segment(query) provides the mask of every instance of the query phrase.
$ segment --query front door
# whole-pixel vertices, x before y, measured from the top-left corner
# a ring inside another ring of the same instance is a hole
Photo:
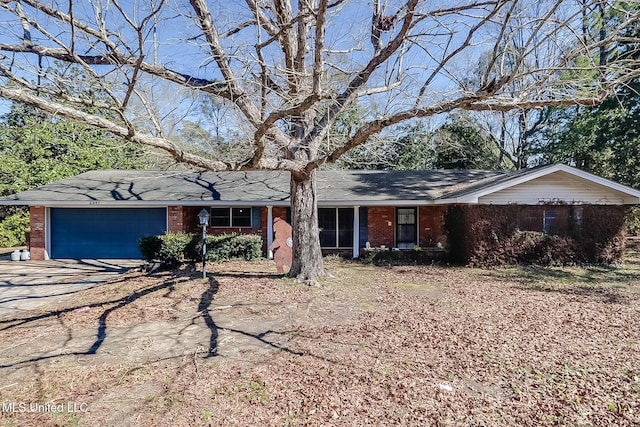
[[[397,208],[396,217],[397,217],[396,246],[400,249],[413,249],[417,243],[417,208]]]

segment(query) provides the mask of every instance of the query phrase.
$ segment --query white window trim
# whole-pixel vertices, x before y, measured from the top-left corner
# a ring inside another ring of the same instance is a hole
[[[331,209],[335,210],[336,229],[335,232],[336,246],[321,246],[322,249],[353,249],[353,243],[348,246],[339,246],[339,234],[340,230],[339,213],[339,209],[348,209],[348,207],[342,206],[323,206],[318,208],[318,213],[320,209]],[[355,227],[352,231],[352,238],[355,238]],[[351,226],[354,226],[353,221]],[[354,215],[355,218],[355,212]]]
[[[210,222],[208,226],[212,228],[253,228],[253,207],[249,206],[228,206],[230,207],[222,206],[210,206],[209,208],[210,216]],[[246,226],[247,225],[233,225],[233,209],[250,209],[250,225]],[[212,211],[214,209],[229,209],[229,219],[230,225],[224,225],[226,226],[218,225],[212,225],[213,216]]]

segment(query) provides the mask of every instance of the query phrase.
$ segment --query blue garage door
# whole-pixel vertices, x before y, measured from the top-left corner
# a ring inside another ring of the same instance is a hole
[[[137,259],[141,257],[138,247],[138,239],[145,235],[154,235],[163,234],[166,230],[166,208],[146,208],[142,209],[130,208],[124,209],[88,208],[51,208],[51,258],[64,259]]]

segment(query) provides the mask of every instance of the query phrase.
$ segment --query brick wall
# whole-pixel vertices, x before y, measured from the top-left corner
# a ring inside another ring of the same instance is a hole
[[[277,206],[279,207],[274,207],[272,208],[272,212],[273,218],[279,217],[284,220],[286,221],[288,219],[287,216],[287,207],[281,206]],[[265,210],[265,225],[266,223],[266,208]]]
[[[518,228],[522,231],[543,231],[545,222],[544,218],[547,211],[552,210],[555,212],[555,217],[548,231],[552,234],[565,235],[569,230],[569,226],[572,207],[569,205],[523,205],[518,206],[517,223]]]
[[[168,231],[174,232],[178,232],[185,231],[184,216],[184,206],[168,206]]]
[[[395,207],[368,207],[368,236],[370,244],[373,247],[384,245],[391,249],[395,244]]]
[[[389,247],[395,247],[396,207],[368,207],[368,238],[371,246],[376,247],[382,245]],[[443,206],[422,206],[418,208],[418,245],[425,247],[435,247],[439,241],[446,246],[446,234],[444,230],[444,217],[447,208]]]
[[[30,251],[32,260],[45,260],[45,248],[46,242],[45,225],[46,211],[44,207],[40,206],[30,206],[30,225],[31,229],[30,236]]]
[[[418,238],[420,247],[435,247],[439,241],[445,247],[447,242],[446,234],[444,230],[444,218],[447,208],[444,206],[421,206],[419,209]]]
[[[267,229],[267,207],[260,207],[260,227],[235,227],[231,228],[227,227],[207,227],[207,234],[216,235],[232,233],[245,234],[255,234],[260,235],[263,241],[263,250],[266,255]],[[201,233],[198,216],[203,207],[201,206],[186,206],[180,207],[182,211],[182,231],[189,233]],[[286,218],[286,208],[273,208],[274,217],[275,219],[277,209],[282,218]],[[169,212],[169,231],[180,231],[171,229],[171,206]]]

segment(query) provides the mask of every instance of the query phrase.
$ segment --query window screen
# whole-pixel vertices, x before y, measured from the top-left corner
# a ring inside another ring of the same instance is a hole
[[[232,208],[232,227],[251,227],[251,218],[252,220],[251,208]]]
[[[211,217],[210,221],[211,226],[216,227],[229,227],[231,218],[230,216],[230,212],[229,208],[211,208]]]
[[[337,229],[337,225],[336,208],[318,208],[318,223],[320,230],[320,242],[322,247],[336,247],[337,245],[336,233]]]

